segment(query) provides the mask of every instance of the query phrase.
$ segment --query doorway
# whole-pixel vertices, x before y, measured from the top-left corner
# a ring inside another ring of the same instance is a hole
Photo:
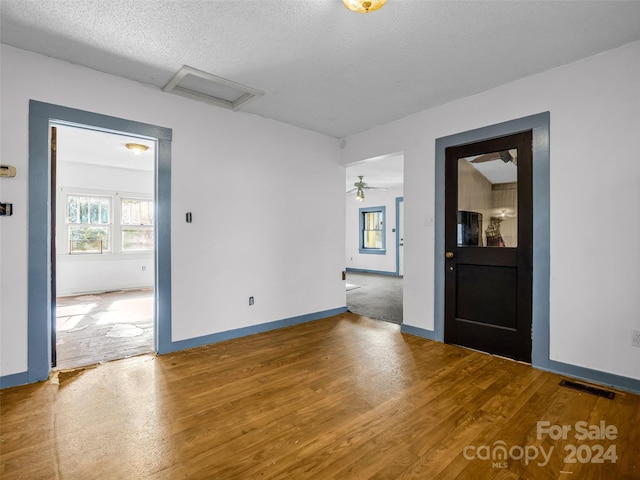
[[[30,383],[47,379],[51,370],[52,350],[51,318],[55,308],[55,292],[51,292],[53,264],[51,254],[55,251],[52,247],[51,194],[51,123],[90,126],[95,130],[114,132],[127,132],[135,136],[155,139],[157,147],[156,160],[155,197],[156,209],[154,271],[155,280],[154,305],[155,351],[160,354],[170,352],[179,348],[171,338],[171,148],[172,130],[168,128],[37,101],[29,100],[29,215],[28,224],[29,231],[28,320],[28,369],[22,381]]]
[[[400,152],[367,159],[346,166],[346,247],[345,251],[347,306],[350,311],[371,318],[402,324],[403,320],[404,220],[404,154]]]
[[[59,368],[73,368],[154,351],[154,296],[155,204],[154,183],[157,146],[155,140],[122,133],[100,131],[83,126],[52,123],[52,132],[52,187],[55,197],[51,199],[55,221],[52,227],[56,241],[52,245],[52,297],[56,299],[52,312],[52,366]]]
[[[511,135],[447,148],[445,154],[445,299],[444,341],[527,362],[531,362],[532,344],[532,252],[533,230],[532,177],[532,131],[527,131]]]

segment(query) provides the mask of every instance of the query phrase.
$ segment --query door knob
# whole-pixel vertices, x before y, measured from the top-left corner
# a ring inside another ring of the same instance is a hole
[[[448,251],[445,253],[445,257],[446,259],[450,259],[454,258],[455,255],[454,252]]]

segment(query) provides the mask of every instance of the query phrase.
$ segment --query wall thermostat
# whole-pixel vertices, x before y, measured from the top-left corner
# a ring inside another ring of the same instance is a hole
[[[0,165],[0,176],[3,177],[15,177],[16,175],[16,169],[14,166],[1,164],[3,165]]]

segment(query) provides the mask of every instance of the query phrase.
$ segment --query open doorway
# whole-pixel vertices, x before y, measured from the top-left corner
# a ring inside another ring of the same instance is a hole
[[[403,320],[403,302],[404,242],[404,154],[398,153],[369,159],[346,166],[346,271],[347,306],[350,311],[367,317],[401,324]]]
[[[55,140],[55,207],[55,285],[52,285],[56,303],[52,320],[52,362],[56,368],[72,368],[154,351],[155,227],[155,187],[156,141],[151,139],[63,124],[53,124],[52,136]]]

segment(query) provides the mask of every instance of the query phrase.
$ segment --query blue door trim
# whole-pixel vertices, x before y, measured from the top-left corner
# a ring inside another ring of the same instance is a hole
[[[399,215],[400,203],[404,202],[404,197],[395,197],[395,205],[396,223],[395,227],[396,235],[396,275],[400,276],[400,257],[399,253],[400,249],[400,222]]]
[[[158,353],[170,352],[171,338],[171,156],[172,129],[31,100],[29,106],[29,235],[28,258],[28,368],[25,383],[37,382],[49,377],[51,357],[51,292],[49,279],[51,274],[49,237],[50,233],[49,134],[50,123],[66,123],[102,131],[130,134],[157,140],[156,175],[156,228],[155,273],[156,277],[155,302],[155,348]]]

